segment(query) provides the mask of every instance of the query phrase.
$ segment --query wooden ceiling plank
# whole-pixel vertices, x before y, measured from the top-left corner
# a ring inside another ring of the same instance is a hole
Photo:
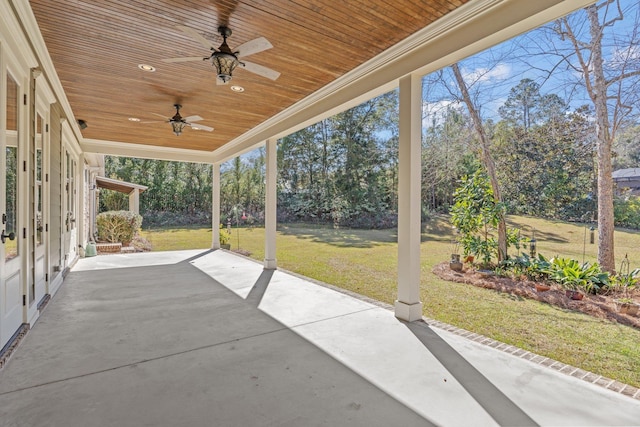
[[[460,0],[417,2],[410,0],[354,0],[339,2],[332,0],[215,0],[81,0],[29,0],[75,116],[88,121],[89,127],[82,131],[83,136],[96,140],[115,141],[213,151],[297,102],[426,25],[430,20],[449,12]],[[188,25],[216,45],[221,39],[216,26],[224,22],[234,31],[228,42],[232,48],[260,36],[266,37],[275,47],[250,56],[249,61],[279,71],[281,75],[275,82],[238,68],[231,83],[245,86],[245,93],[237,94],[215,83],[215,71],[210,64],[194,62],[170,64],[161,61],[166,58],[210,54],[199,42],[178,29],[177,25]],[[130,122],[129,117],[149,118],[154,114],[173,114],[172,103],[183,103],[185,115],[197,114],[209,120],[205,124],[216,129],[212,132],[185,131],[180,137],[175,137],[166,123],[146,124]],[[136,67],[143,62],[155,66],[156,72],[147,74]]]

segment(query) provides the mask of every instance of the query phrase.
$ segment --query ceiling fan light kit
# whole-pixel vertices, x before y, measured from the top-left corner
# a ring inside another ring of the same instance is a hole
[[[203,118],[197,115],[189,116],[184,118],[180,115],[179,111],[182,106],[176,103],[174,106],[176,112],[173,117],[167,118],[163,121],[170,124],[173,132],[176,136],[180,136],[184,128],[188,126],[195,130],[201,130],[210,132],[214,130],[214,128],[193,122],[204,120]],[[156,113],[151,113],[162,117],[165,117],[161,115]],[[141,122],[144,123],[155,123],[153,122]]]
[[[180,136],[184,127],[186,126],[186,123],[185,123],[181,121],[175,121],[173,120],[170,122],[174,133],[176,136]]]
[[[264,37],[259,37],[238,46],[234,52],[227,43],[227,38],[231,36],[232,30],[225,26],[218,27],[218,32],[223,38],[222,44],[217,48],[207,39],[195,30],[189,27],[183,26],[176,27],[193,38],[212,52],[208,57],[187,57],[163,59],[163,62],[172,63],[202,60],[210,60],[212,65],[216,70],[218,84],[226,84],[233,78],[232,73],[239,65],[246,70],[250,72],[275,81],[281,74],[276,71],[258,64],[239,60],[241,58],[270,49],[274,46]]]
[[[229,82],[232,78],[232,71],[241,63],[236,56],[238,52],[232,52],[227,43],[227,38],[233,33],[228,27],[221,26],[217,29],[223,38],[223,42],[220,46],[217,51],[214,51],[210,58],[214,67],[216,68],[218,78],[224,83]]]
[[[176,109],[176,113],[169,121],[172,127],[173,131],[176,136],[180,136],[180,135],[186,124],[183,120],[179,112],[181,105],[179,104],[173,104]]]

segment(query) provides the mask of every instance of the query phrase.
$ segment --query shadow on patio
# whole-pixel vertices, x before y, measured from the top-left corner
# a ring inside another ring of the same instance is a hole
[[[640,416],[640,402],[482,345],[421,322],[406,324],[396,319],[389,310],[282,271],[263,270],[262,265],[226,251],[183,251],[179,252],[100,256],[80,260],[48,307],[0,375],[0,419],[5,426],[28,420],[30,425],[103,426],[241,426],[508,425],[592,425],[633,424]],[[579,412],[571,407],[578,399]]]

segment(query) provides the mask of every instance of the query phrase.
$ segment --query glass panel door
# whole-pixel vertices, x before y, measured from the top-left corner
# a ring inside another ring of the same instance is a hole
[[[6,109],[6,120],[0,129],[3,135],[0,139],[0,149],[2,153],[0,160],[0,191],[0,201],[2,248],[0,260],[0,349],[19,328],[23,320],[22,299],[24,292],[22,286],[22,277],[20,268],[21,260],[21,254],[20,211],[19,197],[20,185],[20,152],[19,148],[20,138],[19,131],[20,116],[19,105],[20,87],[15,79],[7,71],[6,78],[2,83],[5,90],[5,95],[2,103]]]

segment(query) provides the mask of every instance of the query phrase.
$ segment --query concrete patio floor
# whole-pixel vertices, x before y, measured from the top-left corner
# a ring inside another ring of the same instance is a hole
[[[397,320],[391,310],[282,271],[263,270],[262,265],[227,251],[189,251],[99,256],[79,260],[56,295],[0,373],[0,426],[379,426],[590,425],[640,425],[640,401],[460,336],[427,321],[408,324]]]

